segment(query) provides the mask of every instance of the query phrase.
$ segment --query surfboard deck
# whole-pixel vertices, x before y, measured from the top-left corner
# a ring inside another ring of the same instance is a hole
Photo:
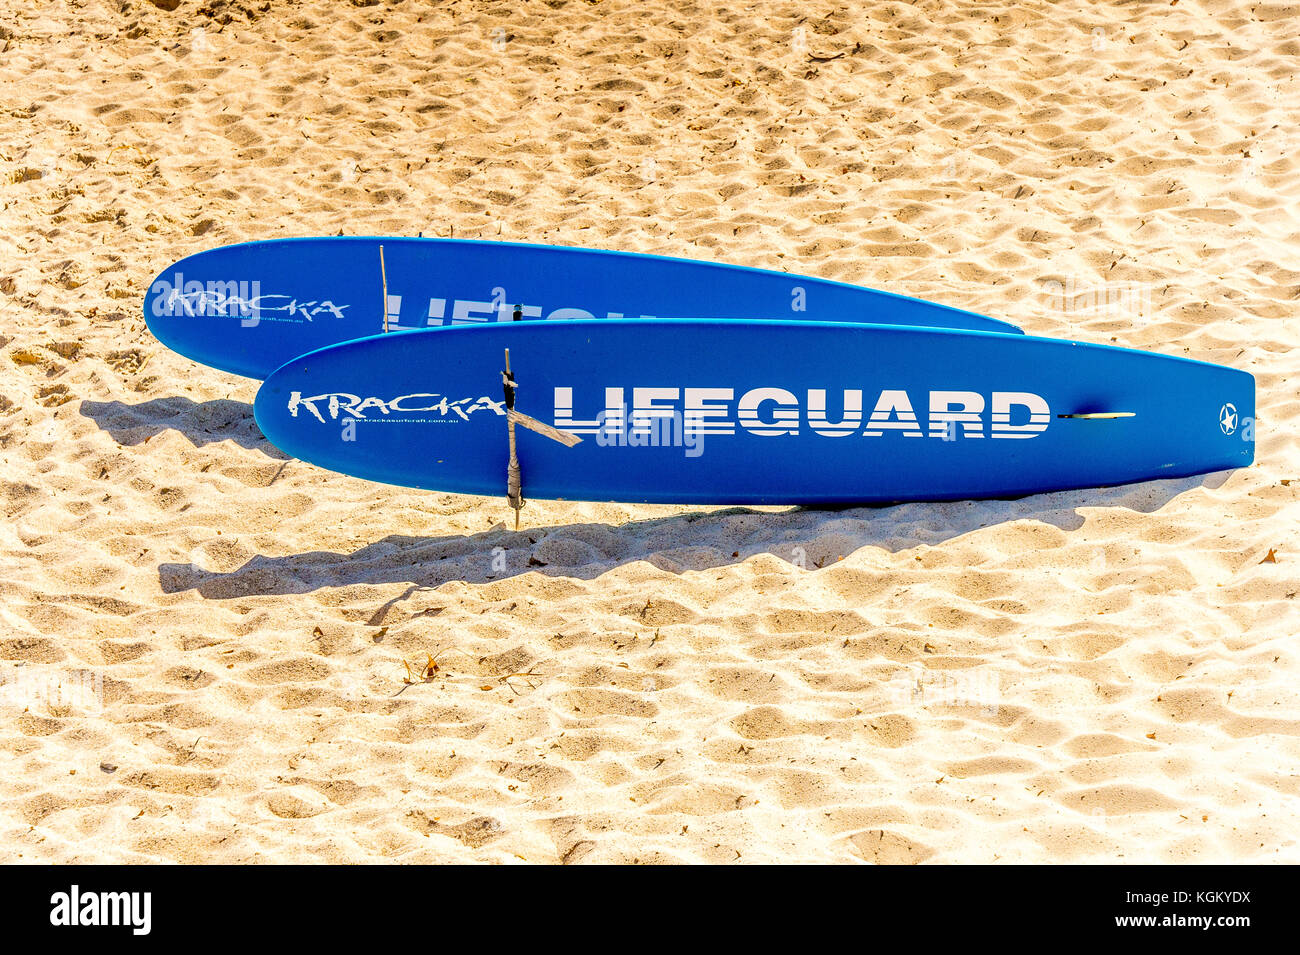
[[[706,316],[718,318],[842,321],[962,328],[1018,334],[1020,330],[1009,323],[913,298],[800,275],[661,256],[493,241],[363,237],[327,237],[247,242],[204,251],[180,260],[152,281],[144,301],[145,322],[158,340],[189,358],[229,372],[260,379],[291,358],[328,345],[397,330],[513,321],[517,307],[522,320]]]
[[[1253,460],[1254,378],[1246,372],[1186,359],[1093,344],[981,332],[830,323],[633,320],[495,324],[398,333],[336,345],[293,359],[266,378],[255,399],[256,420],[267,438],[290,455],[345,474],[416,488],[484,495],[504,494],[509,456],[502,376],[506,348],[516,382],[516,410],[583,439],[572,448],[527,429],[515,429],[524,497],[643,502],[762,504],[885,502],[1010,496],[1184,476],[1246,466]]]

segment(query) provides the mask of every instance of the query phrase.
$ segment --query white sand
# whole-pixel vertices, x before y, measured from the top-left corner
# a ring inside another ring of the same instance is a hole
[[[722,15],[697,2],[346,3],[185,1],[172,13],[140,0],[10,6],[0,13],[0,708],[0,859],[7,861],[853,861],[898,862],[1298,861],[1297,521],[1298,225],[1295,4],[1230,2],[1122,5],[903,3],[747,2]],[[139,316],[145,283],[176,258],[220,243],[339,232],[453,235],[646,251],[799,271],[900,291],[1006,318],[1036,333],[1127,345],[1246,368],[1259,382],[1258,464],[1227,476],[989,502],[823,512],[532,503],[516,536],[503,501],[401,491],[283,460],[252,425],[253,383],[192,364],[154,341]],[[405,666],[441,651],[439,676],[398,695]]]

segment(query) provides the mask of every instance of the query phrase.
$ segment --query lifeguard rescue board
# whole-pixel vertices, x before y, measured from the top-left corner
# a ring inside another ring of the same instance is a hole
[[[293,357],[332,344],[392,331],[521,320],[705,316],[719,318],[882,323],[1020,333],[1012,324],[946,306],[876,290],[794,274],[652,255],[493,241],[412,238],[328,237],[246,242],[203,251],[176,262],[152,281],[144,299],[144,318],[154,336],[188,359],[259,380]]]
[[[268,439],[292,456],[344,474],[409,487],[483,495],[504,493],[509,455],[502,377],[508,348],[517,411],[581,440],[572,446],[531,430],[517,431],[523,498],[737,504],[888,502],[1012,496],[1184,476],[1241,467],[1254,460],[1254,378],[1243,371],[1187,359],[1102,345],[975,331],[840,323],[658,319],[654,320],[495,323],[390,334],[335,345],[292,359],[265,379],[255,399],[256,421]]]

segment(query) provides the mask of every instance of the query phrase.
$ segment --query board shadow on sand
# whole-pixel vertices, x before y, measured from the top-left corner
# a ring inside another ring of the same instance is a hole
[[[183,435],[196,447],[229,440],[244,448],[258,451],[275,460],[289,460],[289,456],[268,441],[255,424],[252,404],[229,399],[220,399],[198,402],[182,396],[174,396],[130,404],[118,401],[99,402],[88,400],[82,401],[79,409],[81,414],[93,420],[119,444],[125,446],[137,445],[166,430],[175,430]]]
[[[1221,480],[1220,474],[1110,488],[1060,492],[1010,500],[925,503],[835,509],[797,508],[775,513],[732,507],[614,525],[583,523],[509,531],[502,525],[478,534],[431,537],[389,535],[349,553],[314,551],[275,557],[257,555],[235,570],[215,573],[193,563],[160,564],[159,583],[165,594],[194,590],[209,600],[302,593],[343,586],[408,583],[417,588],[434,588],[453,581],[483,585],[529,572],[591,580],[619,566],[643,560],[674,574],[736,564],[760,554],[774,555],[794,569],[814,570],[829,566],[867,546],[894,552],[940,543],[989,526],[1020,520],[1037,521],[1070,533],[1084,524],[1079,508],[1120,507],[1150,514],[1184,491]]]

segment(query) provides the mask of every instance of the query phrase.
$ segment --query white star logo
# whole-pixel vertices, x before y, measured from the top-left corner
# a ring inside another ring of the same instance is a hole
[[[1238,415],[1237,410],[1233,404],[1229,403],[1223,405],[1220,411],[1219,418],[1219,424],[1222,431],[1225,435],[1230,435],[1234,433],[1238,424]]]

